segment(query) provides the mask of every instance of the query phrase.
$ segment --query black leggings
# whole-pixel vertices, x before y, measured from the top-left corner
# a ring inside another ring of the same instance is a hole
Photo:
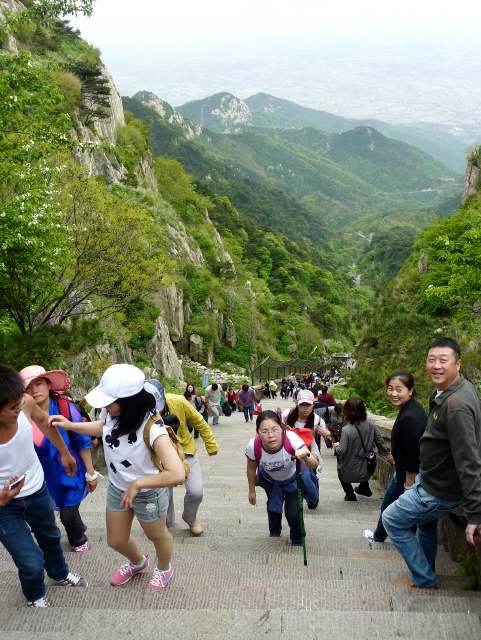
[[[357,499],[353,488],[351,483],[346,483],[339,479],[343,489],[346,495],[350,501],[356,501]],[[359,489],[363,492],[368,492],[370,489],[369,485],[369,481],[359,482]]]
[[[79,512],[79,505],[75,505],[73,506],[63,507],[60,511],[60,519],[66,531],[69,543],[73,547],[81,546],[87,542],[87,536],[85,535],[86,527],[83,522]]]

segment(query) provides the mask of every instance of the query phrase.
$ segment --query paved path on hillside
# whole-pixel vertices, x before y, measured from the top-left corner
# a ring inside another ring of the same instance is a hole
[[[263,490],[258,490],[258,507],[251,506],[247,500],[245,446],[255,432],[254,423],[245,424],[242,414],[234,414],[229,418],[221,417],[221,424],[213,429],[221,449],[216,457],[209,458],[200,440],[199,452],[206,494],[198,515],[205,535],[195,539],[181,519],[183,488],[175,488],[177,521],[174,531],[173,578],[166,589],[146,589],[151,572],[137,576],[124,586],[110,587],[110,578],[123,559],[106,545],[105,516],[105,480],[99,482],[99,489],[83,503],[81,510],[89,534],[89,551],[79,556],[70,552],[64,539],[69,566],[90,581],[87,590],[47,586],[47,596],[53,606],[46,610],[28,610],[20,590],[15,568],[4,548],[0,548],[0,640],[92,640],[110,637],[116,640],[141,640],[168,636],[184,640],[207,640],[275,638],[279,640],[339,638],[353,640],[389,639],[430,640],[472,639],[481,637],[481,595],[462,591],[456,564],[440,549],[437,566],[440,591],[409,593],[406,586],[390,584],[393,579],[409,576],[406,566],[391,544],[376,544],[371,552],[362,536],[363,529],[375,527],[382,493],[376,482],[371,483],[375,496],[355,503],[344,503],[333,454],[323,447],[324,467],[320,481],[321,501],[316,510],[306,512],[308,567],[303,566],[302,549],[290,547],[287,523],[280,539],[269,539]],[[136,522],[132,531],[142,551],[156,555]],[[263,401],[264,408],[291,407],[291,401]]]

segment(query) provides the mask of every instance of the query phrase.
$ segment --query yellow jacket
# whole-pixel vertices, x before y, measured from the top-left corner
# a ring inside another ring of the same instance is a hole
[[[217,451],[219,447],[209,426],[198,411],[187,401],[185,397],[173,394],[165,394],[165,401],[168,407],[170,414],[176,415],[180,422],[177,434],[181,444],[186,454],[195,455],[197,448],[193,436],[189,431],[186,422],[187,422],[198,431],[205,444],[207,452],[210,453]]]

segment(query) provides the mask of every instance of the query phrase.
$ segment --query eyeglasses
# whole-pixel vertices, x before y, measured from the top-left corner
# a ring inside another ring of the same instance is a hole
[[[14,417],[18,417],[26,401],[26,397],[24,394],[23,399],[23,401],[20,406],[18,410],[14,412],[10,412],[3,409],[0,409],[0,411],[2,411]]]
[[[278,434],[281,430],[281,428],[279,427],[275,427],[271,430],[265,430],[259,431],[259,434],[264,436],[272,434]]]

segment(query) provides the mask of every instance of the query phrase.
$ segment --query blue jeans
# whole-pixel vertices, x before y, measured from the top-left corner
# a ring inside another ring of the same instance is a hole
[[[388,535],[382,523],[383,512],[404,493],[404,483],[398,481],[396,474],[394,474],[388,486],[383,499],[381,507],[381,512],[376,530],[374,532],[374,541],[379,542],[384,542]]]
[[[290,528],[290,536],[291,542],[298,544],[302,542],[302,533],[300,517],[300,510],[298,492],[289,492],[283,491],[282,493],[284,504],[285,516]],[[282,532],[282,514],[269,509],[272,490],[272,484],[261,475],[259,482],[260,486],[266,491],[267,497],[267,507],[269,530],[270,534],[277,536]]]
[[[243,407],[243,412],[245,417],[245,421],[248,421],[249,419],[249,415],[251,418],[254,414],[254,409],[255,409],[254,405],[249,406],[251,407]]]
[[[60,543],[61,535],[56,523],[51,497],[44,482],[43,487],[35,493],[24,498],[12,500],[0,508],[0,540],[11,556],[17,568],[23,594],[30,602],[45,596],[44,569],[50,578],[59,581],[66,578],[69,572]],[[33,534],[37,541],[36,545]]]
[[[396,548],[403,557],[411,572],[411,579],[415,586],[426,588],[436,585],[435,568],[435,559],[437,551],[437,529],[438,519],[446,515],[461,504],[462,500],[448,501],[437,498],[428,493],[420,484],[420,474],[417,474],[413,488],[405,492],[383,512],[382,521],[386,531]],[[418,528],[418,539],[410,528],[416,524]]]

